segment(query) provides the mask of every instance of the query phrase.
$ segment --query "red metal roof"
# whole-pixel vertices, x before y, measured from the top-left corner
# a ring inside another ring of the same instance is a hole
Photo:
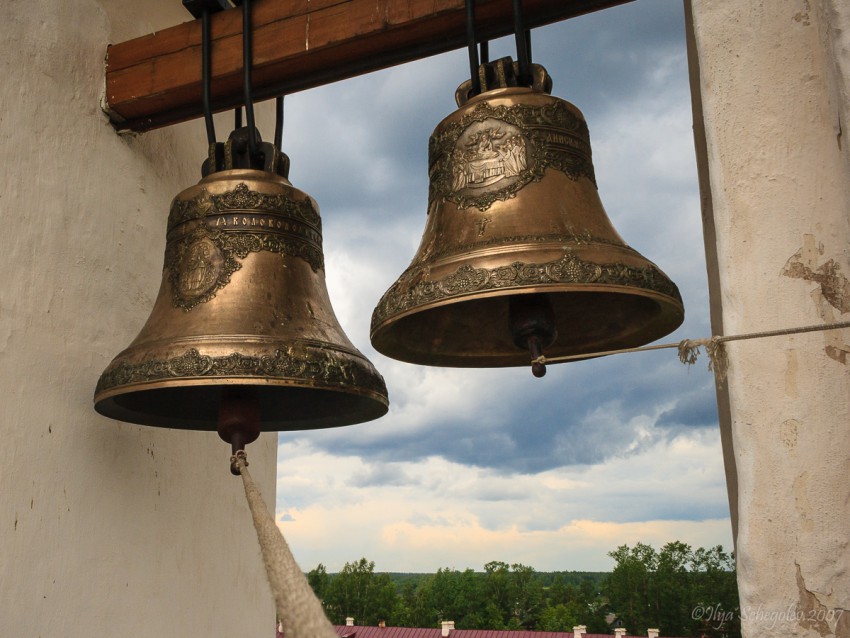
[[[335,626],[336,634],[342,638],[442,638],[441,628],[419,628],[363,626]],[[549,632],[494,630],[470,629],[452,629],[449,634],[449,638],[573,638],[573,632]],[[584,638],[612,638],[612,634],[584,634]],[[632,636],[626,636],[623,638],[639,638]]]

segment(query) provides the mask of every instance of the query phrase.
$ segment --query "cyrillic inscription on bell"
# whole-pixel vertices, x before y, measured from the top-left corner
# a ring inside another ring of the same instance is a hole
[[[459,109],[438,124],[429,142],[429,197],[427,221],[420,246],[409,267],[382,297],[372,316],[371,336],[374,347],[387,356],[418,364],[463,367],[489,367],[526,365],[542,352],[551,357],[589,353],[642,345],[671,332],[682,323],[684,312],[678,289],[657,266],[626,245],[609,220],[597,193],[587,124],[577,107],[548,93],[551,82],[542,67],[535,65],[535,87],[502,86],[465,100],[464,84],[458,91]],[[511,60],[500,60],[502,74]]]
[[[388,403],[385,382],[368,360],[349,341],[334,315],[325,284],[320,215],[315,201],[279,175],[262,170],[234,169],[215,172],[174,198],[169,217],[162,284],[151,315],[134,342],[114,359],[100,378],[95,394],[95,408],[105,416],[136,423],[178,428],[217,430],[220,406],[234,397],[247,397],[258,410],[261,430],[304,429],[345,425],[377,418],[387,412]]]

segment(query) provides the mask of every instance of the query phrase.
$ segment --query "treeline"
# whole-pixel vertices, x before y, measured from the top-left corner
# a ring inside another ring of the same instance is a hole
[[[341,572],[330,575],[322,563],[308,573],[308,579],[332,622],[343,625],[346,617],[354,617],[358,625],[375,625],[382,620],[391,626],[433,627],[443,620],[453,620],[458,629],[513,629],[570,632],[575,625],[586,625],[588,633],[613,634],[609,620],[616,618],[634,634],[642,634],[650,627],[659,627],[662,636],[705,636],[713,638],[740,638],[734,559],[720,547],[692,549],[689,545],[673,541],[657,551],[648,545],[622,546],[609,553],[616,563],[611,574],[578,572],[538,572],[528,566],[494,561],[486,564],[481,572],[444,568],[431,575],[376,573],[374,563],[365,558],[346,564]]]
[[[622,621],[624,626],[631,629],[654,627],[660,628],[662,636],[704,636],[714,638],[737,638],[741,636],[738,592],[734,556],[723,551],[722,546],[692,549],[690,545],[677,541],[666,544],[658,552],[650,545],[639,543],[632,547],[624,545],[609,553],[616,563],[613,571],[606,580],[604,591],[610,607]]]

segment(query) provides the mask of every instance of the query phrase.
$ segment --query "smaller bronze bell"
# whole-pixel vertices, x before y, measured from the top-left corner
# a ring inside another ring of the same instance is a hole
[[[685,311],[677,288],[657,266],[628,246],[612,226],[597,193],[587,124],[576,106],[550,95],[551,80],[541,66],[533,64],[534,86],[516,86],[517,66],[508,58],[481,67],[482,94],[471,96],[469,80],[457,90],[458,109],[437,126],[429,141],[429,197],[427,221],[419,248],[409,267],[382,297],[372,315],[371,338],[375,349],[390,357],[417,364],[460,367],[492,367],[526,365],[542,353],[548,356],[578,355],[642,345],[668,334],[682,323]],[[538,365],[534,374],[546,372]]]
[[[385,382],[369,361],[350,343],[334,314],[325,285],[320,214],[315,201],[287,181],[288,159],[271,144],[261,144],[265,159],[263,170],[240,167],[240,153],[244,153],[244,129],[239,129],[226,144],[213,144],[203,180],[174,197],[168,221],[163,276],[160,291],[148,321],[134,341],[112,361],[100,378],[95,393],[95,410],[108,417],[134,423],[182,429],[217,430],[230,442],[230,428],[241,429],[247,421],[267,431],[333,427],[375,419],[388,412]]]

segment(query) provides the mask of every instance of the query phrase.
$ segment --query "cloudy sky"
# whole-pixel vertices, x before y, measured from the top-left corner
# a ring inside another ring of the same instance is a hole
[[[378,571],[433,571],[441,567],[481,569],[488,561],[520,562],[540,570],[609,570],[613,563],[606,553],[622,543],[684,541],[696,546],[732,545],[712,378],[703,356],[694,367],[682,366],[673,349],[550,366],[546,378],[534,379],[527,368],[453,370],[414,366],[379,356],[368,342],[372,308],[412,259],[424,229],[427,194],[427,139],[437,123],[455,109],[454,91],[469,69],[463,50],[287,97],[284,149],[292,159],[291,182],[318,200],[323,216],[327,282],[334,309],[348,336],[385,376],[391,401],[390,414],[374,422],[330,430],[280,434],[276,517],[303,570],[324,563],[331,572],[362,556],[375,561]],[[629,244],[660,266],[679,285],[686,307],[685,325],[663,341],[709,336],[708,301],[693,142],[682,2],[674,0],[641,0],[533,31],[534,61],[545,66],[554,80],[554,94],[579,106],[588,121],[600,194],[615,227]],[[491,58],[514,54],[510,39],[491,44]]]

